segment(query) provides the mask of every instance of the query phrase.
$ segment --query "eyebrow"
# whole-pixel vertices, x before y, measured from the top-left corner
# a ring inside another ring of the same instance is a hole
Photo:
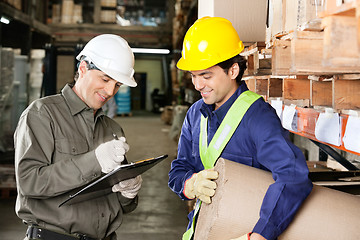
[[[103,77],[111,78],[109,79],[113,80],[117,82],[117,85],[121,84],[120,85],[120,86],[124,84],[114,79],[108,75],[103,72],[102,71]]]
[[[114,79],[110,76],[101,71],[103,75],[103,77],[106,77],[116,81],[115,79]]]
[[[202,76],[208,74],[212,74],[212,72],[210,71],[207,71],[203,72],[199,74],[198,75],[198,76]],[[190,72],[190,71],[188,72],[192,75],[195,75]]]

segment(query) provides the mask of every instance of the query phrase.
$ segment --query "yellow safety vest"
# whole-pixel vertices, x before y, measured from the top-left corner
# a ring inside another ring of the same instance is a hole
[[[223,150],[227,144],[240,123],[242,119],[246,112],[249,108],[255,101],[262,96],[248,90],[242,93],[235,101],[230,108],[216,132],[208,147],[207,140],[207,125],[208,118],[205,118],[202,114],[201,119],[200,130],[199,143],[199,147],[200,157],[205,169],[209,169],[213,167],[220,156]],[[195,208],[194,213],[192,224],[190,228],[184,233],[182,239],[185,240],[190,240],[193,238],[195,227],[195,219],[200,209],[201,201],[197,200]]]

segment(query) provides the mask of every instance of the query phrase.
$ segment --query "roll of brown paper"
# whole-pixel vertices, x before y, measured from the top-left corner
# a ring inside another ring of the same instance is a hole
[[[215,168],[219,173],[219,177],[216,181],[218,186],[211,204],[202,204],[199,215],[195,231],[195,240],[226,240],[242,236],[244,234],[251,232],[259,218],[260,208],[268,186],[274,182],[271,173],[258,169],[234,162],[226,160],[220,158],[217,162]],[[360,239],[360,232],[359,228],[360,218],[360,197],[323,187],[314,185],[314,188],[299,210],[294,219],[287,229],[279,236],[278,240],[338,240],[342,239],[351,240],[355,240]]]

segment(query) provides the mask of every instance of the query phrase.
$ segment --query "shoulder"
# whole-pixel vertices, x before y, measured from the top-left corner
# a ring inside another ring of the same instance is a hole
[[[268,121],[270,117],[270,119],[277,119],[279,120],[275,110],[268,102],[265,102],[263,98],[260,98],[254,102],[251,106],[248,111],[249,112],[248,117],[252,119],[250,120],[257,122]]]
[[[191,123],[195,121],[199,118],[201,117],[201,112],[200,110],[204,103],[202,99],[201,99],[197,101],[192,105],[191,105],[186,114],[186,116],[185,120]]]
[[[201,99],[197,101],[191,105],[188,111],[188,114],[193,115],[197,114],[196,113],[200,114],[200,110],[202,106],[204,103],[205,102]]]
[[[253,137],[258,138],[270,138],[279,134],[283,134],[285,130],[282,126],[281,121],[276,113],[275,109],[268,103],[261,98],[256,101],[253,104],[249,109],[247,113],[244,117],[246,124],[246,128],[251,129],[250,133]]]
[[[42,114],[46,114],[50,108],[51,108],[55,105],[57,105],[63,102],[64,102],[64,98],[59,94],[57,94],[55,95],[49,96],[38,99],[33,101],[24,111],[22,115],[31,113]]]
[[[59,103],[64,102],[64,98],[59,94],[55,94],[57,95],[53,95],[45,97],[35,100],[29,105],[27,109],[33,111],[41,111],[41,110],[54,104],[58,104]]]

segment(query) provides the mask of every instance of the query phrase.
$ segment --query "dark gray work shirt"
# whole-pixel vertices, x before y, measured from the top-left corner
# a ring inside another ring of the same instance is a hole
[[[16,212],[19,217],[29,224],[37,224],[50,230],[69,233],[82,233],[94,238],[102,238],[112,233],[120,226],[123,216],[123,207],[133,208],[129,205],[136,204],[130,199],[125,198],[119,193],[113,193],[93,199],[80,202],[70,205],[64,205],[59,208],[59,204],[66,200],[71,192],[98,177],[101,173],[101,168],[95,156],[95,149],[99,144],[113,139],[112,133],[116,133],[119,137],[124,135],[121,127],[113,120],[105,116],[101,109],[95,114],[75,93],[67,84],[59,94],[43,98],[32,102],[21,116],[14,136],[15,150],[15,163],[18,194],[16,205]]]

